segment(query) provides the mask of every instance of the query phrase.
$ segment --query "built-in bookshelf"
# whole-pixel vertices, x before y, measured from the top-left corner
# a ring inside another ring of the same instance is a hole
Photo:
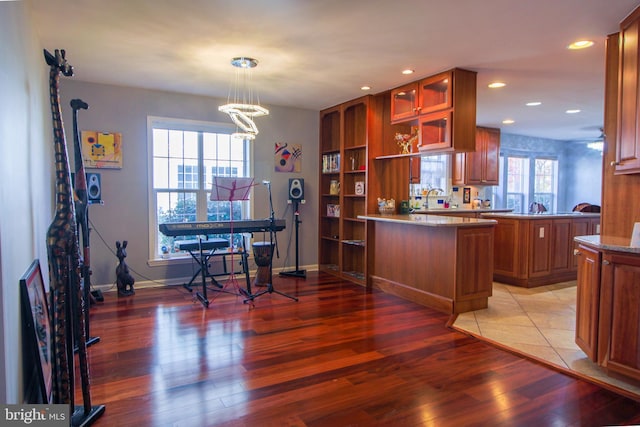
[[[367,150],[371,96],[367,96],[324,110],[320,114],[320,157],[321,161],[320,188],[319,269],[362,284],[366,283],[366,222],[357,216],[367,214],[367,192],[368,154]]]

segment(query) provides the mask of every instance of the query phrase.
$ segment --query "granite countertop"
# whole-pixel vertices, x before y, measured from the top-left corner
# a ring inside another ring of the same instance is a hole
[[[456,217],[441,215],[430,215],[429,214],[401,214],[385,215],[377,214],[359,215],[358,218],[361,219],[385,222],[399,223],[411,225],[442,227],[459,227],[482,226],[495,226],[496,220],[460,217]]]
[[[600,213],[571,212],[556,212],[534,213],[516,213],[510,212],[508,213],[483,213],[482,217],[491,218],[498,218],[535,219],[558,218],[565,218],[588,217],[600,217]]]
[[[512,209],[503,209],[481,208],[476,209],[458,208],[433,208],[429,209],[425,209],[413,210],[412,213],[417,214],[446,214],[447,212],[456,213],[477,213],[475,212],[484,213],[505,213],[512,212]]]
[[[640,247],[636,247],[630,246],[631,240],[630,238],[615,237],[611,236],[589,235],[587,236],[576,236],[574,239],[576,242],[590,246],[600,250],[605,250],[622,252],[636,254],[640,254]]]

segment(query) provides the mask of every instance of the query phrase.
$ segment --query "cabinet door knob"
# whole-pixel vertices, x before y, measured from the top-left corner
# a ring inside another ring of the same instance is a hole
[[[577,256],[581,254],[579,250],[578,249],[574,249],[573,252],[574,256]]]
[[[607,260],[603,260],[602,263],[602,265],[610,265],[610,262]]]
[[[620,165],[620,162],[616,161],[611,161],[610,164],[610,166],[615,166]]]

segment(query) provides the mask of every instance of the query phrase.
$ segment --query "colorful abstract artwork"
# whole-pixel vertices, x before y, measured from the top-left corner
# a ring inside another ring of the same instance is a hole
[[[118,169],[122,168],[122,137],[121,133],[115,133],[91,131],[82,131],[81,135],[83,156],[85,167],[90,168],[105,168]]]
[[[275,168],[275,172],[301,172],[301,168],[302,148],[301,144],[293,144],[277,142],[275,144],[274,156]]]

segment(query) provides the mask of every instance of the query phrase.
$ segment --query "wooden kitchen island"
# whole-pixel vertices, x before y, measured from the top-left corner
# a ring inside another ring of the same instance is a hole
[[[418,214],[402,215],[380,215],[370,214],[357,217],[366,220],[367,234],[367,285],[446,313],[459,313],[486,308],[492,292],[494,229],[496,222],[491,220]]]
[[[563,213],[526,214],[514,213],[492,213],[482,214],[482,218],[497,220],[495,235],[493,277],[495,281],[528,288],[577,279],[577,262],[573,254],[575,247],[573,240],[575,236],[599,234],[600,213],[590,213],[570,212]]]

